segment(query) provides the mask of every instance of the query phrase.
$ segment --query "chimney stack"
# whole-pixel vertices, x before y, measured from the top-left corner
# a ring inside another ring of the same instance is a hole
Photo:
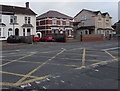
[[[29,8],[29,2],[26,2],[26,8]]]

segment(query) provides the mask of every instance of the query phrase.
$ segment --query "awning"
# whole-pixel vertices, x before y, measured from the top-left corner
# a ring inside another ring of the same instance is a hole
[[[33,27],[33,25],[31,24],[23,24],[22,27]]]

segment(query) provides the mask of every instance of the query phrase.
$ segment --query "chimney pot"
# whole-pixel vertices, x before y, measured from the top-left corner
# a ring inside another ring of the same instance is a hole
[[[26,2],[26,8],[29,8],[29,2]]]

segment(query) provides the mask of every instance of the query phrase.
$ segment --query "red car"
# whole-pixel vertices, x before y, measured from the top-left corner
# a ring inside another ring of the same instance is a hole
[[[32,37],[33,42],[39,42],[40,41],[40,37],[37,35],[31,35]]]
[[[54,38],[51,37],[47,35],[44,36],[39,40],[44,41],[48,41],[46,42],[51,41],[55,41]]]

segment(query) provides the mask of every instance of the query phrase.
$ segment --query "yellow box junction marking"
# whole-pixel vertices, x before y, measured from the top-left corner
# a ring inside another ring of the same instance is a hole
[[[41,64],[45,62],[38,62],[26,61],[21,60],[16,62],[22,63],[26,63],[37,64]],[[68,65],[61,64],[53,63],[46,63],[49,64],[61,66],[68,66]],[[4,59],[4,61],[11,61],[13,60],[8,60]],[[79,59],[74,59],[77,60],[81,60]],[[73,66],[74,65],[69,65],[69,66]],[[74,66],[76,66],[75,64]],[[70,58],[69,59],[70,61]],[[73,59],[72,58],[72,60],[73,60]]]
[[[116,57],[112,55],[112,54],[105,50],[104,51],[114,59],[116,58]]]
[[[84,49],[82,48],[76,48],[67,50],[68,51],[80,50]]]
[[[23,76],[33,78],[39,78],[36,76],[31,76],[20,74],[10,72],[0,71],[0,73],[12,75],[19,76],[25,77]]]
[[[65,51],[65,49],[60,52],[56,54],[56,55],[49,59],[45,62],[43,63],[39,66],[27,74],[27,76],[29,76],[35,72],[39,69],[50,61],[52,60],[59,55]],[[23,76],[25,77],[22,78],[13,85],[15,85],[19,84],[28,77]]]
[[[21,74],[19,74],[8,72],[0,72],[1,73],[9,74],[18,76],[22,76],[24,78],[21,78],[18,82],[14,83],[7,83],[3,82],[3,85],[5,85],[5,84],[9,86],[12,85],[13,86],[17,86],[31,82],[33,82],[37,80],[41,80],[47,78],[47,77],[51,77],[53,75],[49,75],[41,77],[31,76],[31,74],[32,74],[38,70],[39,69],[46,64],[49,64],[49,61],[53,60],[53,59],[57,57],[55,56],[57,56],[64,52],[66,50],[62,50],[62,51],[58,53],[54,56],[49,59],[45,62],[42,62],[44,63],[40,62],[31,62],[29,60],[28,64],[29,62],[31,63],[43,63],[41,65],[36,68],[29,73],[25,75]],[[87,49],[83,48],[82,61],[82,66],[78,68],[75,69],[82,69],[90,66],[94,66],[100,64],[110,62],[108,61],[103,61],[99,62],[86,66],[85,67],[85,62],[86,50]],[[16,62],[14,61],[19,62],[18,60],[22,59],[31,55],[32,57],[31,53],[30,55],[27,55],[23,57],[19,57],[21,58],[15,60],[11,60],[12,62]],[[108,52],[104,50],[107,54],[108,54],[113,58],[115,58],[111,61],[116,60],[118,59],[114,59],[117,57],[115,57],[111,54]],[[25,80],[27,77],[34,78],[36,79],[26,80],[28,81],[22,81]],[[74,48],[76,49],[67,50],[70,51],[81,49],[82,48]],[[75,66],[78,67],[76,65],[63,65],[66,66]],[[61,59],[69,59],[70,61],[70,58],[58,58]],[[49,52],[40,52],[43,53],[48,53],[53,52],[51,51]],[[26,61],[20,61],[23,62],[28,62]],[[77,59],[75,60],[79,60],[81,59]],[[76,59],[71,59],[74,60]],[[7,65],[6,62],[5,64]],[[81,55],[80,53],[79,55]],[[9,62],[8,63],[9,65]]]
[[[38,80],[42,80],[48,78],[48,77],[52,77],[52,75],[46,75],[48,76],[38,77],[34,79],[29,80],[19,83],[15,84],[17,83],[12,83],[4,82],[0,82],[0,85],[9,86],[18,86],[24,84],[30,83]]]
[[[75,69],[82,69],[86,67],[85,64],[85,56],[86,52],[85,54],[86,50],[87,49],[83,48],[83,52],[82,59],[82,66]]]
[[[91,64],[86,67],[94,66],[100,64],[107,63],[113,61],[117,61],[119,59],[115,58],[117,59],[105,60],[107,61],[102,61],[92,64]]]
[[[87,49],[83,48],[83,52],[82,59],[82,66],[85,66],[85,54],[86,50]]]
[[[20,83],[16,83],[12,85],[14,86],[18,86],[24,84],[30,83],[38,80],[42,80],[48,78],[48,77],[52,77],[52,75],[46,75],[48,76],[39,77],[35,79],[28,80]]]
[[[24,56],[28,54],[29,53],[25,54],[11,54],[3,56],[1,57],[10,57],[13,56],[11,57],[18,56]]]
[[[0,85],[11,86],[15,83],[2,82],[0,82]]]
[[[4,66],[17,61],[30,56],[34,55],[36,53],[31,53],[33,54],[29,54],[19,58],[15,60],[13,60],[10,62],[5,63],[0,65],[0,67],[3,66]]]

